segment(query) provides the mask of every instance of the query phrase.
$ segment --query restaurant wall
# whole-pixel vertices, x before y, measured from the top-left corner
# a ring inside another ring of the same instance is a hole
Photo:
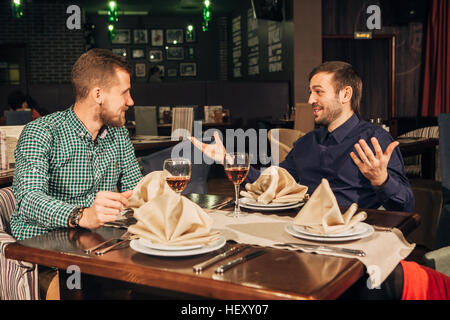
[[[20,19],[13,18],[10,1],[2,0],[0,4],[0,51],[0,61],[6,56],[11,47],[22,48],[16,53],[21,55],[21,80],[19,85],[0,84],[0,111],[7,108],[7,97],[10,92],[19,89],[26,93],[38,95],[40,99],[35,98],[42,107],[46,108],[46,100],[49,95],[56,92],[54,88],[68,84],[70,80],[70,74],[73,63],[84,51],[85,42],[82,30],[69,30],[66,26],[66,20],[68,16],[66,12],[67,8],[73,1],[62,0],[58,1],[54,0],[26,1],[24,7],[24,16]],[[53,97],[54,101],[67,100],[62,97]],[[33,90],[34,85],[40,89]],[[71,89],[67,95],[72,96]],[[58,109],[64,108],[60,106]]]
[[[12,12],[9,1],[2,0],[0,3],[0,44],[24,44],[26,48],[26,70],[28,83],[64,83],[70,81],[70,73],[72,65],[76,60],[84,51],[84,39],[82,30],[69,30],[66,26],[66,20],[68,16],[66,12],[67,7],[73,3],[73,1],[62,0],[60,1],[51,0],[33,1],[27,1],[24,7],[24,15],[21,19],[17,19],[12,16]]]
[[[284,7],[282,21],[266,20],[259,18],[255,19],[253,9],[250,1],[242,1],[242,5],[233,12],[230,17],[228,30],[229,36],[229,79],[237,81],[293,81],[293,38],[294,26],[292,16],[292,0],[283,1]]]
[[[136,73],[133,74],[133,80],[140,82],[148,82],[149,78],[149,69],[156,65],[164,67],[163,82],[187,81],[218,80],[218,68],[217,59],[219,27],[216,23],[212,23],[210,29],[206,32],[201,31],[202,20],[200,15],[194,16],[121,16],[115,28],[120,29],[130,30],[131,34],[130,44],[114,44],[109,38],[107,27],[107,16],[93,15],[87,16],[87,23],[95,25],[94,33],[95,47],[110,49],[119,48],[125,48],[127,51],[127,60],[135,70],[136,64],[145,64],[147,72],[145,76],[141,77],[136,77]],[[166,32],[169,29],[181,29],[183,32],[183,43],[175,45],[167,43]],[[133,31],[139,29],[143,29],[147,30],[148,36],[148,44],[134,44]],[[180,72],[180,63],[196,63],[196,75],[192,76],[182,76]],[[156,29],[163,30],[164,40],[162,46],[152,46],[151,35],[151,29]],[[167,53],[166,46],[171,47],[177,47],[182,49],[184,57],[180,60],[169,60]],[[184,35],[186,28],[188,24],[193,24],[196,38],[194,42],[186,42]],[[162,61],[155,62],[151,62],[149,58],[149,50],[160,50],[162,53]],[[144,57],[140,58],[132,58],[132,52],[135,49],[144,49]],[[194,57],[188,57],[188,48],[194,48]],[[171,69],[177,71],[176,75],[172,76],[167,72]]]

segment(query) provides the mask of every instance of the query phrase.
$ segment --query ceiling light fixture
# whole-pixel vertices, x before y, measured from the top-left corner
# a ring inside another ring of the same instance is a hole
[[[108,26],[109,36],[112,41],[115,37],[115,28],[114,23],[118,21],[118,17],[117,2],[115,1],[109,1],[108,4],[108,22],[109,22]]]
[[[15,18],[20,19],[24,14],[23,9],[23,5],[21,0],[12,0],[11,3],[12,13]]]
[[[211,20],[211,3],[209,0],[205,0],[203,3],[203,16],[202,31],[206,32],[209,28],[209,23]]]

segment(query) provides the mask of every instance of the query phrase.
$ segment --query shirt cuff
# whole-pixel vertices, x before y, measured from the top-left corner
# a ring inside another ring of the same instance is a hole
[[[382,203],[387,200],[391,198],[398,193],[398,191],[400,188],[399,182],[394,179],[393,180],[391,176],[388,176],[388,179],[385,183],[385,184],[380,187],[374,187],[379,199]]]
[[[69,227],[68,223],[68,219],[70,214],[77,206],[75,205],[64,203],[60,208],[60,209],[59,213],[52,216],[52,220],[50,224],[52,227],[57,228],[65,228]]]

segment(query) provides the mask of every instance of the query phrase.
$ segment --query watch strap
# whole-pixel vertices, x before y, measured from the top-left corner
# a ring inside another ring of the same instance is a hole
[[[69,224],[74,227],[79,227],[79,222],[83,214],[83,212],[85,208],[81,207],[77,207],[70,213],[69,218]]]

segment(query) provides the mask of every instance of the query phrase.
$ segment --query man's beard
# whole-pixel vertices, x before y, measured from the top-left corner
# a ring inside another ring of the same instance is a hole
[[[322,115],[319,117],[314,119],[315,123],[319,125],[322,125],[327,127],[341,115],[343,111],[338,102],[335,102],[330,105],[326,107],[322,106],[320,106],[322,109]]]
[[[104,103],[101,107],[100,118],[104,125],[114,127],[121,127],[125,125],[125,116],[122,116],[122,114],[118,115],[120,116],[115,116],[113,112],[110,109],[108,105]]]

